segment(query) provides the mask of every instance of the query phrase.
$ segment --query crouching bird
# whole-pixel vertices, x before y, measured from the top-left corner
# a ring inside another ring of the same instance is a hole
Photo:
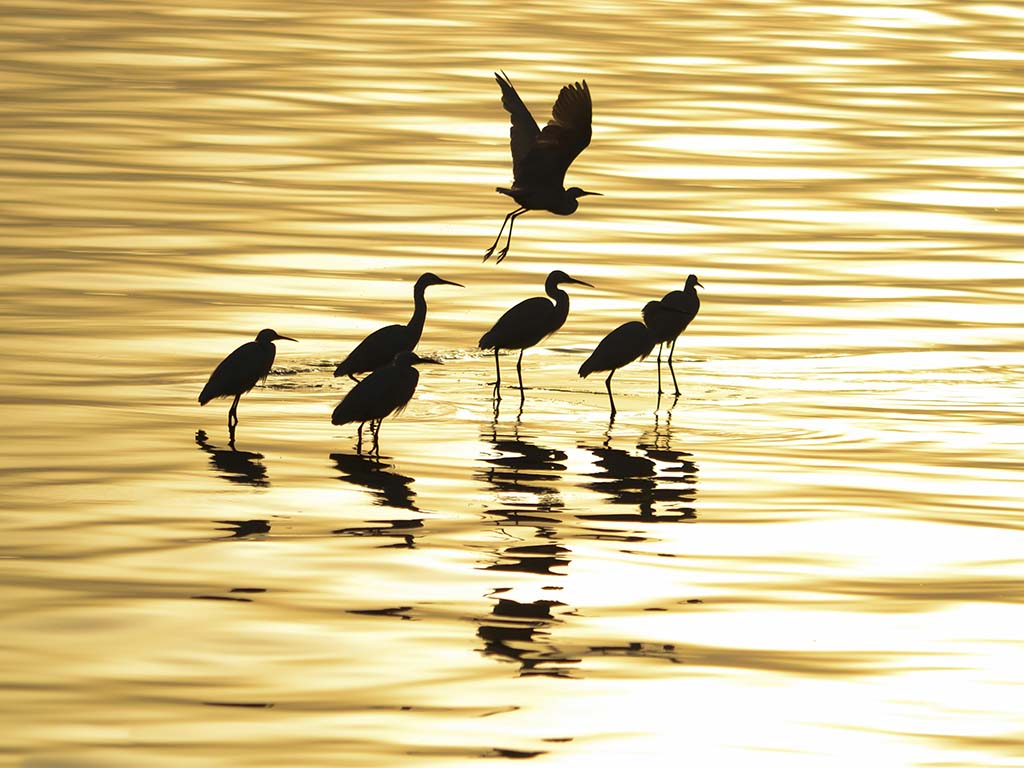
[[[361,453],[363,426],[369,421],[373,443],[371,451],[379,454],[379,433],[382,420],[393,413],[400,413],[407,406],[415,392],[419,378],[419,373],[414,366],[418,364],[441,364],[440,361],[421,357],[409,350],[402,350],[395,355],[391,363],[374,371],[357,383],[334,409],[331,421],[335,425],[358,422],[357,452]]]

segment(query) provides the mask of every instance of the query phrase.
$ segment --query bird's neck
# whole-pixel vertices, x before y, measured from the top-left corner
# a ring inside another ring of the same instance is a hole
[[[416,341],[418,341],[423,329],[426,317],[427,307],[425,297],[425,288],[421,288],[417,287],[414,292],[414,310],[407,326],[414,336]]]
[[[548,296],[554,300],[554,315],[560,319],[559,326],[563,323],[567,317],[569,310],[569,297],[568,293],[557,286],[552,286],[547,292]]]

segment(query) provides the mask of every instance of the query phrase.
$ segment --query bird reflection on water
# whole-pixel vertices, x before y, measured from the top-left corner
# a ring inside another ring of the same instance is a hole
[[[584,483],[584,487],[609,496],[613,505],[636,506],[639,513],[614,512],[578,515],[580,519],[598,521],[682,522],[695,519],[697,515],[693,505],[697,494],[697,467],[691,453],[672,449],[670,438],[670,420],[663,429],[659,429],[656,421],[655,429],[643,436],[636,446],[643,455],[611,447],[611,429],[606,434],[606,440],[599,446],[580,446],[595,456],[597,471],[590,474],[593,481]],[[664,511],[659,512],[658,505],[668,505]]]
[[[330,458],[341,473],[340,479],[344,482],[356,485],[369,491],[374,504],[408,510],[419,511],[414,502],[416,495],[410,486],[414,482],[414,478],[387,470],[395,465],[383,463],[384,457],[342,453],[331,453]]]
[[[234,448],[224,449],[217,448],[209,443],[207,433],[203,430],[197,430],[195,437],[196,444],[209,455],[212,468],[217,472],[218,476],[230,482],[249,485],[256,487],[266,487],[270,485],[266,468],[262,462],[264,458],[263,454],[238,450]]]

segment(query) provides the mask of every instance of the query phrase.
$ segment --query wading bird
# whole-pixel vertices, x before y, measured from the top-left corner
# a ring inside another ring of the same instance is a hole
[[[594,351],[579,369],[579,376],[584,379],[591,373],[599,371],[611,371],[605,381],[609,397],[612,419],[616,412],[611,386],[612,377],[616,370],[638,359],[644,359],[652,350],[656,342],[651,331],[642,321],[631,321],[620,326],[608,334],[598,345]],[[645,315],[657,302],[648,302],[644,309]]]
[[[241,395],[249,391],[269,374],[276,354],[275,340],[298,341],[282,335],[271,329],[263,329],[257,335],[255,341],[247,342],[233,351],[216,367],[198,398],[199,405],[204,405],[214,398],[235,396],[228,413],[229,445],[233,446],[236,427],[238,423],[237,408]]]
[[[425,294],[426,288],[435,285],[449,285],[464,287],[460,284],[441,278],[432,273],[423,273],[416,282],[414,288],[414,311],[407,325],[396,324],[383,327],[373,332],[362,341],[335,369],[334,376],[348,376],[354,381],[359,381],[354,374],[373,371],[391,363],[398,352],[414,350],[422,335],[427,309]]]
[[[415,392],[419,378],[419,372],[412,366],[425,363],[440,364],[437,360],[421,357],[411,350],[403,350],[395,354],[391,363],[374,371],[357,383],[334,409],[331,420],[335,426],[359,421],[357,451],[361,453],[363,425],[369,421],[373,440],[373,450],[379,453],[379,433],[382,420],[393,413],[400,413],[407,405]]]
[[[643,320],[651,331],[658,346],[658,395],[662,394],[660,365],[661,361],[662,349],[667,342],[671,341],[668,358],[668,364],[672,377],[675,397],[680,395],[672,362],[672,358],[678,336],[685,330],[698,313],[701,304],[695,286],[704,287],[699,281],[696,275],[690,274],[686,280],[684,289],[670,292],[659,301],[649,302],[643,310]]]
[[[583,190],[578,187],[564,188],[564,176],[571,163],[591,142],[592,101],[586,81],[563,86],[553,107],[551,121],[541,130],[506,75],[496,73],[495,77],[502,91],[502,104],[511,117],[510,140],[513,168],[513,183],[511,188],[497,187],[496,191],[512,197],[519,207],[506,216],[494,242],[484,255],[485,262],[495,251],[507,224],[509,230],[506,245],[497,252],[497,262],[501,262],[509,251],[514,221],[518,216],[530,210],[546,210],[566,217],[578,209],[578,197],[601,194]]]
[[[550,272],[545,282],[545,292],[555,303],[543,297],[535,297],[522,301],[505,312],[488,332],[483,335],[478,343],[481,350],[494,349],[496,376],[493,399],[500,402],[500,368],[498,354],[501,349],[520,349],[517,367],[521,403],[524,397],[521,369],[523,350],[533,346],[562,327],[567,317],[569,309],[569,295],[558,287],[560,283],[572,283],[593,287],[588,283],[571,277],[561,270]]]

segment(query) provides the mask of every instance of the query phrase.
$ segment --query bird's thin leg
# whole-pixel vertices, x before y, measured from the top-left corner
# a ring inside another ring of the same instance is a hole
[[[357,454],[362,454],[362,432],[365,422],[360,422],[359,426],[357,430],[357,444],[356,446],[357,450]]]
[[[657,383],[658,385],[657,392],[660,401],[660,395],[663,393],[661,379],[661,370],[662,350],[664,342],[658,344],[657,373]]]
[[[500,367],[498,351],[499,351],[496,346],[494,351],[496,370],[496,381],[493,393],[493,399],[497,402],[501,402],[500,387],[501,383],[500,378]]]
[[[373,451],[377,457],[379,462],[380,457],[379,438],[379,434],[382,422],[382,419],[378,419],[376,423],[377,425],[376,430],[373,431]]]
[[[492,255],[500,240],[506,226],[512,217],[519,213],[524,212],[525,208],[521,207],[507,214],[504,220],[497,236],[493,244],[485,253],[483,260],[486,261]]]
[[[668,359],[668,364],[672,377],[675,397],[679,398],[680,392],[676,379],[672,362],[672,358],[677,339],[673,339],[670,349]]]
[[[612,370],[606,380],[606,388],[608,392],[609,396],[611,411],[611,415],[613,418],[616,413],[616,410],[612,393],[611,384],[612,377],[616,371]]]
[[[507,239],[504,247],[498,251],[497,256],[496,263],[500,263],[505,258],[510,247],[513,226],[516,219],[528,210],[524,207],[512,213],[509,222]]]
[[[524,349],[521,349],[517,364],[517,371],[520,395],[520,411],[521,411],[525,398],[525,390],[523,384],[521,372],[521,365]]]
[[[229,444],[233,446],[235,435],[235,429],[238,423],[237,408],[241,395],[237,394],[234,399],[228,413]]]

